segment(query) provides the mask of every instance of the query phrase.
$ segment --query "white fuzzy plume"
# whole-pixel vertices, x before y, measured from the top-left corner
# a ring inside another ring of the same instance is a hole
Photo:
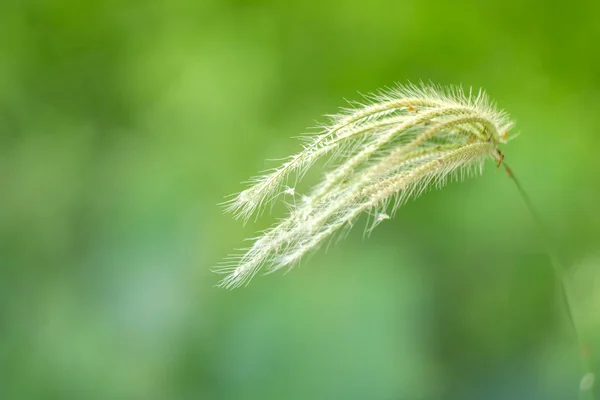
[[[497,145],[507,142],[512,123],[505,112],[497,110],[482,91],[465,93],[460,87],[444,89],[429,85],[408,85],[369,97],[371,103],[357,106],[333,117],[331,124],[319,134],[309,137],[301,152],[289,158],[284,164],[264,175],[252,180],[252,186],[239,194],[227,205],[227,210],[246,220],[282,195],[295,196],[295,186],[287,186],[290,181],[297,182],[317,159],[327,158],[332,167],[302,200],[294,203],[288,216],[280,220],[256,239],[252,245],[241,254],[230,258],[215,270],[227,274],[219,285],[228,288],[234,288],[248,283],[253,276],[263,268],[270,272],[297,264],[303,256],[317,248],[335,234],[349,228],[362,212],[373,216],[368,232],[383,220],[390,218],[399,207],[409,199],[417,197],[430,187],[444,185],[448,177],[464,178],[472,172],[481,173],[484,160],[492,158],[500,164],[504,158]]]

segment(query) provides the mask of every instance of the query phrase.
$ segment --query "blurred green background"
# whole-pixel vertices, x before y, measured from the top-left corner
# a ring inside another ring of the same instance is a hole
[[[292,272],[256,278],[247,288],[230,292],[214,287],[218,279],[209,269],[274,218],[269,216],[244,226],[225,215],[217,204],[259,170],[275,165],[263,160],[287,156],[300,147],[293,137],[364,93],[411,80],[482,87],[515,119],[521,136],[504,147],[507,160],[520,177],[549,226],[556,249],[572,271],[570,287],[580,328],[600,353],[600,188],[598,151],[600,142],[600,2],[592,1],[549,2],[513,0],[498,2],[312,0],[302,1],[153,0],[149,1],[1,0],[0,19],[0,399],[574,399],[581,375],[577,345],[556,289],[556,282],[536,229],[513,184],[490,162],[483,177],[435,191],[408,205],[363,241],[361,227],[327,252],[320,252]]]

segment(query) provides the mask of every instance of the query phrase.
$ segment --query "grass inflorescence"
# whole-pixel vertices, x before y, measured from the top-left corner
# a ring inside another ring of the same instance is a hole
[[[430,85],[409,85],[368,96],[366,104],[357,104],[337,115],[331,117],[331,122],[318,133],[304,137],[303,150],[288,158],[282,165],[251,180],[251,185],[226,204],[226,209],[240,219],[246,221],[277,200],[293,197],[294,201],[288,201],[290,213],[256,238],[251,246],[238,255],[232,256],[216,270],[227,275],[219,284],[228,289],[247,284],[253,276],[262,269],[271,272],[296,265],[305,255],[315,250],[333,236],[347,231],[361,214],[366,213],[370,216],[366,231],[370,231],[380,222],[391,217],[402,204],[417,197],[430,187],[442,187],[451,176],[461,179],[474,173],[481,173],[484,161],[492,158],[499,166],[504,156],[497,147],[508,140],[512,123],[505,112],[499,111],[482,90],[466,92],[456,86],[445,89]],[[298,195],[296,186],[310,167],[319,159],[327,159],[329,168],[318,183],[305,195]]]

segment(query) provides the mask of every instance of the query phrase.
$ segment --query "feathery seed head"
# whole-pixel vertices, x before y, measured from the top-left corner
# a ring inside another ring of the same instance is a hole
[[[389,219],[398,208],[409,199],[418,197],[430,186],[442,187],[449,177],[463,178],[474,172],[481,173],[484,161],[491,158],[500,165],[504,157],[497,145],[508,142],[512,123],[505,112],[499,111],[482,91],[465,93],[460,87],[442,88],[430,85],[402,86],[371,96],[369,104],[360,104],[331,118],[331,123],[319,133],[308,137],[301,152],[288,158],[281,166],[251,180],[252,186],[239,194],[227,206],[227,210],[245,221],[265,206],[282,197],[295,197],[295,185],[287,186],[288,181],[298,182],[316,160],[326,158],[332,167],[313,188],[310,193],[291,205],[290,213],[266,231],[241,255],[218,267],[216,271],[228,274],[219,284],[227,289],[245,285],[263,267],[269,272],[296,265],[303,256],[319,247],[336,233],[347,231],[361,213],[370,212],[374,217],[367,233],[384,220]]]

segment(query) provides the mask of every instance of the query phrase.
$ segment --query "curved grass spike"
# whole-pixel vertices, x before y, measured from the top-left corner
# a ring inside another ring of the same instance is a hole
[[[295,187],[285,186],[290,181],[298,182],[317,159],[326,159],[332,167],[305,197],[293,202],[289,214],[257,237],[251,246],[216,268],[216,272],[227,274],[219,285],[230,289],[245,285],[263,268],[268,273],[295,265],[306,255],[325,243],[335,234],[347,232],[362,213],[369,214],[372,218],[367,234],[378,224],[392,215],[404,203],[419,196],[432,186],[442,187],[450,177],[461,179],[473,173],[481,174],[485,159],[494,160],[499,168],[505,157],[498,147],[512,138],[509,134],[512,124],[505,112],[498,110],[482,91],[465,93],[460,87],[445,88],[422,84],[402,86],[368,97],[370,104],[359,104],[333,117],[330,125],[324,127],[321,133],[309,137],[301,152],[291,157],[281,166],[252,180],[253,184],[228,203],[226,210],[246,221],[264,207],[286,196],[296,196]],[[541,232],[557,276],[568,315],[582,349],[586,348],[573,317],[567,288],[565,271],[554,252],[546,230],[531,201],[511,169],[504,162],[504,167],[518,189]],[[581,399],[593,399],[594,374],[589,355],[583,357],[584,376],[581,382],[580,395]]]
[[[266,205],[296,193],[295,185],[287,186],[288,181],[298,182],[317,159],[327,159],[331,168],[306,196],[294,201],[289,214],[259,236],[249,248],[218,267],[217,271],[228,275],[221,281],[221,287],[232,288],[244,285],[263,268],[268,272],[297,264],[303,256],[314,250],[337,232],[341,232],[352,225],[357,217],[364,212],[374,214],[377,222],[392,214],[406,199],[419,197],[433,182],[441,187],[449,176],[466,177],[471,171],[480,172],[483,160],[492,159],[499,163],[503,160],[498,145],[506,142],[512,124],[505,112],[497,110],[482,91],[465,93],[461,88],[442,88],[429,85],[410,85],[397,88],[371,97],[372,103],[358,106],[332,118],[332,124],[310,139],[302,151],[292,157],[280,167],[262,177],[256,178],[253,185],[238,195],[227,207],[228,211],[246,220]]]

